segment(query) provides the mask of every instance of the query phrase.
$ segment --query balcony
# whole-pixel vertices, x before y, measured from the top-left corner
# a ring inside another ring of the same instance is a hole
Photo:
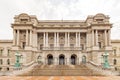
[[[81,50],[81,47],[43,47],[42,50]]]

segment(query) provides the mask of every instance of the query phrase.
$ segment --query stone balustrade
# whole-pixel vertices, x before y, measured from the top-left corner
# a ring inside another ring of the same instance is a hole
[[[94,74],[98,73],[102,75],[108,76],[111,75],[115,76],[116,75],[120,75],[120,73],[116,71],[109,69],[105,69],[100,65],[96,64],[92,62],[89,62],[85,65],[94,71],[95,72],[97,72]]]
[[[81,50],[81,47],[43,47],[42,51],[43,50]]]

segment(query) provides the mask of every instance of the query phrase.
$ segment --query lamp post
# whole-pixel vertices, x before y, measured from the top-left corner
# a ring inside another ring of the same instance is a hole
[[[109,61],[108,63],[108,58],[109,54],[106,52],[102,55],[103,57],[103,68],[110,68]]]
[[[40,53],[37,59],[38,64],[42,62],[41,60],[41,56],[40,55],[42,52],[40,52]]]
[[[21,53],[20,55],[17,51],[15,55],[16,57],[15,67],[19,68],[21,66],[20,63]]]

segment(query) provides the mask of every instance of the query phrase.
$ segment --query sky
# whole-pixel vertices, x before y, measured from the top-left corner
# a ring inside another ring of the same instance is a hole
[[[109,15],[110,19],[110,21],[113,25],[112,29],[111,30],[111,39],[120,39],[120,0],[0,0],[0,39],[13,39],[13,32],[11,26],[11,25],[14,21],[14,16],[22,13],[26,13],[30,15],[36,15],[39,20],[84,20],[86,19],[88,15],[94,15],[98,13],[102,13],[106,15]]]

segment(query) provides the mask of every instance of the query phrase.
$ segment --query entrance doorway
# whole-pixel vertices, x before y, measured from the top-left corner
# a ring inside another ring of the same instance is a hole
[[[77,57],[74,53],[72,56],[71,54],[71,64],[76,65],[76,61]]]
[[[50,53],[47,57],[48,62],[48,66],[49,65],[53,64],[53,57]]]
[[[64,55],[60,55],[59,58],[59,65],[64,65],[65,63],[65,56]]]

